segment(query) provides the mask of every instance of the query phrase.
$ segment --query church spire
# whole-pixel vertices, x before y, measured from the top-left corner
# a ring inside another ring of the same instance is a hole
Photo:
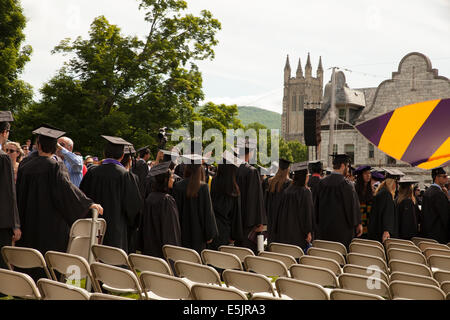
[[[299,58],[297,71],[296,72],[296,78],[301,78],[303,77],[303,73],[301,63],[301,59]]]
[[[319,62],[319,63],[317,71],[322,71],[323,73],[323,70],[321,57],[320,55]]]
[[[307,62],[305,68],[305,76],[307,77],[311,77],[312,75],[312,68],[310,58],[310,53],[308,52]]]
[[[287,83],[291,76],[291,70],[289,60],[289,55],[287,55],[286,62],[284,70],[284,79],[285,83]]]

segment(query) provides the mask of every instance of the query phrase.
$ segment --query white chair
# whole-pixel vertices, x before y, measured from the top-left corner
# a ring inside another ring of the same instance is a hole
[[[172,271],[170,267],[166,261],[160,258],[145,255],[137,254],[133,253],[128,256],[128,260],[132,269],[137,275],[139,271],[140,272],[147,271],[160,273],[168,275],[173,275]]]
[[[276,287],[280,297],[288,296],[292,299],[297,300],[329,300],[328,293],[319,285],[312,283],[308,282],[284,277],[279,277],[275,282]]]
[[[390,284],[390,288],[391,294],[394,299],[399,298],[403,298],[415,300],[445,300],[445,295],[443,291],[439,288],[435,286],[416,283],[407,282],[403,281],[392,281]]]
[[[124,250],[116,247],[102,245],[98,245],[94,244],[91,249],[94,257],[95,261],[115,266],[125,267],[126,268],[132,270],[132,268],[128,260],[128,257]]]
[[[186,279],[193,283],[197,283],[212,284],[216,285],[221,286],[221,282],[219,273],[212,267],[195,263],[180,260],[175,262],[175,269],[178,277]]]
[[[422,241],[417,245],[423,253],[425,250],[430,248],[433,249],[439,249],[441,250],[450,251],[450,248],[446,245],[438,243],[434,243],[425,241],[426,242]]]
[[[443,282],[450,281],[450,271],[449,271],[438,270],[433,273],[433,278],[439,282],[441,285]]]
[[[341,266],[345,265],[346,261],[345,262],[345,258],[340,252],[333,250],[315,247],[310,247],[307,252],[308,255],[313,256],[331,259],[335,261]]]
[[[306,265],[324,268],[329,270],[335,274],[336,276],[342,273],[342,270],[339,264],[334,260],[326,258],[319,257],[313,256],[305,255],[300,258],[300,264],[302,265]]]
[[[401,244],[415,246],[414,242],[413,242],[409,240],[400,239],[394,238],[389,238],[385,240],[384,244],[387,250],[388,248],[389,250],[389,245],[392,243],[396,243]]]
[[[431,277],[427,276],[416,275],[402,272],[395,272],[391,273],[390,278],[391,282],[394,281],[404,281],[413,283],[417,283],[431,285],[438,287],[440,286],[438,281],[437,281]]]
[[[223,278],[225,283],[227,287],[233,287],[237,289],[252,295],[252,296],[258,293],[265,293],[265,295],[276,296],[273,286],[269,278],[263,275],[254,273],[235,270],[225,270],[223,273]]]
[[[284,263],[287,269],[289,269],[291,265],[293,265],[297,263],[297,262],[293,256],[285,254],[272,252],[267,251],[263,251],[259,253],[258,256],[273,259],[280,261]]]
[[[450,257],[450,249],[448,250],[442,250],[442,249],[427,247],[429,248],[424,249],[423,253],[426,259],[432,255],[437,255]]]
[[[364,276],[369,277],[371,276],[374,277],[378,276],[389,285],[389,279],[388,275],[379,268],[373,268],[360,266],[356,265],[348,264],[343,266],[343,271],[344,273],[355,274]]]
[[[426,265],[420,263],[410,262],[399,260],[394,259],[389,261],[389,265],[391,273],[394,272],[401,272],[431,277],[432,276],[432,272],[430,268]]]
[[[441,284],[441,288],[447,296],[450,292],[450,281],[446,281]]]
[[[192,300],[191,290],[187,282],[182,279],[172,276],[159,273],[145,271],[141,273],[140,278],[141,284],[142,282],[142,287],[147,296],[151,300]]]
[[[450,257],[446,256],[436,255],[432,255],[428,257],[428,263],[431,268],[433,272],[438,270],[449,271],[450,271]]]
[[[355,291],[378,295],[386,299],[390,299],[391,297],[389,289],[389,285],[380,278],[346,273],[339,275],[339,283],[342,289],[352,290]]]
[[[219,251],[228,253],[236,255],[240,260],[242,264],[243,263],[246,256],[255,256],[254,252],[251,249],[243,247],[223,245],[218,248]]]
[[[202,264],[202,260],[199,255],[195,250],[187,248],[171,245],[164,245],[162,249],[165,259],[170,263],[171,260],[174,263],[179,260]]]
[[[351,290],[341,289],[335,289],[331,291],[330,296],[330,300],[385,300],[384,298],[378,295],[355,291]]]
[[[423,242],[434,243],[439,243],[434,239],[419,237],[415,237],[411,238],[411,240],[417,247],[419,243]]]
[[[408,250],[394,249],[388,249],[387,251],[387,255],[389,260],[400,260],[408,262],[420,263],[426,265],[427,265],[427,261],[425,257],[421,254],[417,252],[407,251]]]
[[[0,268],[0,292],[6,295],[28,299],[40,300],[42,298],[38,288],[32,278],[28,275],[24,273],[9,270]]]
[[[278,260],[256,256],[247,256],[244,260],[244,264],[247,271],[249,271],[264,275],[270,277],[289,277],[289,273],[284,263]]]
[[[271,252],[286,254],[291,256],[298,261],[299,261],[300,257],[304,255],[302,248],[298,246],[294,245],[273,242],[269,244],[268,249]]]
[[[376,246],[365,244],[354,242],[356,243],[351,243],[349,247],[349,251],[352,253],[356,253],[368,255],[377,257],[381,258],[385,261],[386,261],[386,257],[384,249],[382,249],[378,246]]]
[[[67,253],[81,256],[87,260],[88,260],[89,252],[91,244],[90,243],[90,236],[92,223],[92,219],[88,218],[86,219],[80,219],[75,221],[72,225],[69,234],[69,240],[67,249]],[[106,220],[102,218],[97,218],[97,240],[96,244],[102,244],[106,230],[107,226]]]
[[[351,242],[352,243],[356,243],[368,245],[376,246],[380,248],[382,250],[384,250],[384,247],[382,243],[378,241],[365,239],[357,238],[353,238]]]
[[[47,279],[40,279],[37,283],[39,289],[44,300],[90,300],[90,294],[85,290],[81,288],[56,281]]]
[[[376,266],[382,271],[387,274],[388,272],[388,268],[386,262],[382,259],[378,257],[367,255],[355,253],[349,253],[347,256],[347,260],[349,264],[362,266],[363,267],[367,267]]]
[[[201,253],[204,264],[209,265],[221,270],[230,269],[239,270],[243,270],[241,261],[238,256],[234,254],[222,251],[217,251],[205,249]]]
[[[17,267],[22,269],[39,268],[43,269],[48,279],[51,279],[51,276],[48,270],[47,265],[44,258],[41,253],[37,250],[32,248],[19,247],[11,246],[5,246],[1,248],[1,252],[4,260],[9,269],[13,271],[13,267]]]
[[[202,284],[196,284],[192,286],[191,290],[194,300],[248,300],[244,293],[236,289]]]
[[[347,249],[342,243],[338,242],[323,240],[313,240],[312,245],[313,247],[331,250],[336,251],[340,253],[345,257],[347,254]]]
[[[419,247],[408,244],[404,245],[406,244],[397,243],[393,242],[395,243],[390,243],[388,247],[386,248],[391,249],[398,249],[410,251],[421,253],[423,253],[422,252]]]
[[[295,279],[309,282],[314,283],[320,285],[325,288],[339,288],[338,280],[335,274],[331,270],[324,268],[300,264],[296,264],[291,266],[289,270],[292,278]]]

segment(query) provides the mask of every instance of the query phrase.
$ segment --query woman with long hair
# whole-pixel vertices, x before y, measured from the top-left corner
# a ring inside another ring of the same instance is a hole
[[[19,143],[10,141],[3,145],[3,149],[9,156],[11,160],[11,164],[13,168],[14,172],[14,176],[15,182],[17,179],[17,173],[20,161],[24,154]]]
[[[409,240],[413,237],[418,236],[419,229],[418,228],[418,217],[420,212],[417,203],[417,201],[414,195],[414,184],[418,182],[410,179],[401,179],[399,182],[399,189],[398,196],[396,200],[396,204],[398,220],[399,232],[399,238],[402,239]]]
[[[361,221],[363,228],[363,232],[361,238],[367,239],[368,228],[367,227],[368,216],[371,212],[373,199],[373,191],[371,181],[371,166],[361,166],[354,171],[357,176],[355,186],[356,193],[357,193],[360,206]]]

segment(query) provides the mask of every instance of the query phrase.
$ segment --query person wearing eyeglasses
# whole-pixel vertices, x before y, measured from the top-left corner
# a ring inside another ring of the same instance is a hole
[[[9,155],[14,172],[14,178],[16,181],[17,177],[17,172],[19,165],[20,160],[22,156],[23,152],[20,146],[17,142],[8,141],[4,146],[3,148],[5,152]]]
[[[73,149],[74,143],[70,138],[66,137],[62,137],[58,139],[57,148],[57,154],[63,161],[65,165],[69,172],[69,176],[71,181],[75,186],[79,187],[83,176],[83,160],[82,156],[77,155],[73,153]]]

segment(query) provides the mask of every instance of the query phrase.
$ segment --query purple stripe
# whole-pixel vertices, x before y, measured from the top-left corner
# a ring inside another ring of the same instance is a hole
[[[102,164],[114,164],[124,167],[119,161],[114,159],[109,158],[104,160],[103,159]]]
[[[394,110],[390,112],[370,120],[364,122],[356,126],[357,129],[370,141],[376,146],[378,146],[379,142],[384,131],[393,114]]]
[[[450,99],[446,99],[440,101],[434,109],[411,141],[401,160],[405,161],[415,166],[421,163],[426,162],[447,139],[450,135]]]

